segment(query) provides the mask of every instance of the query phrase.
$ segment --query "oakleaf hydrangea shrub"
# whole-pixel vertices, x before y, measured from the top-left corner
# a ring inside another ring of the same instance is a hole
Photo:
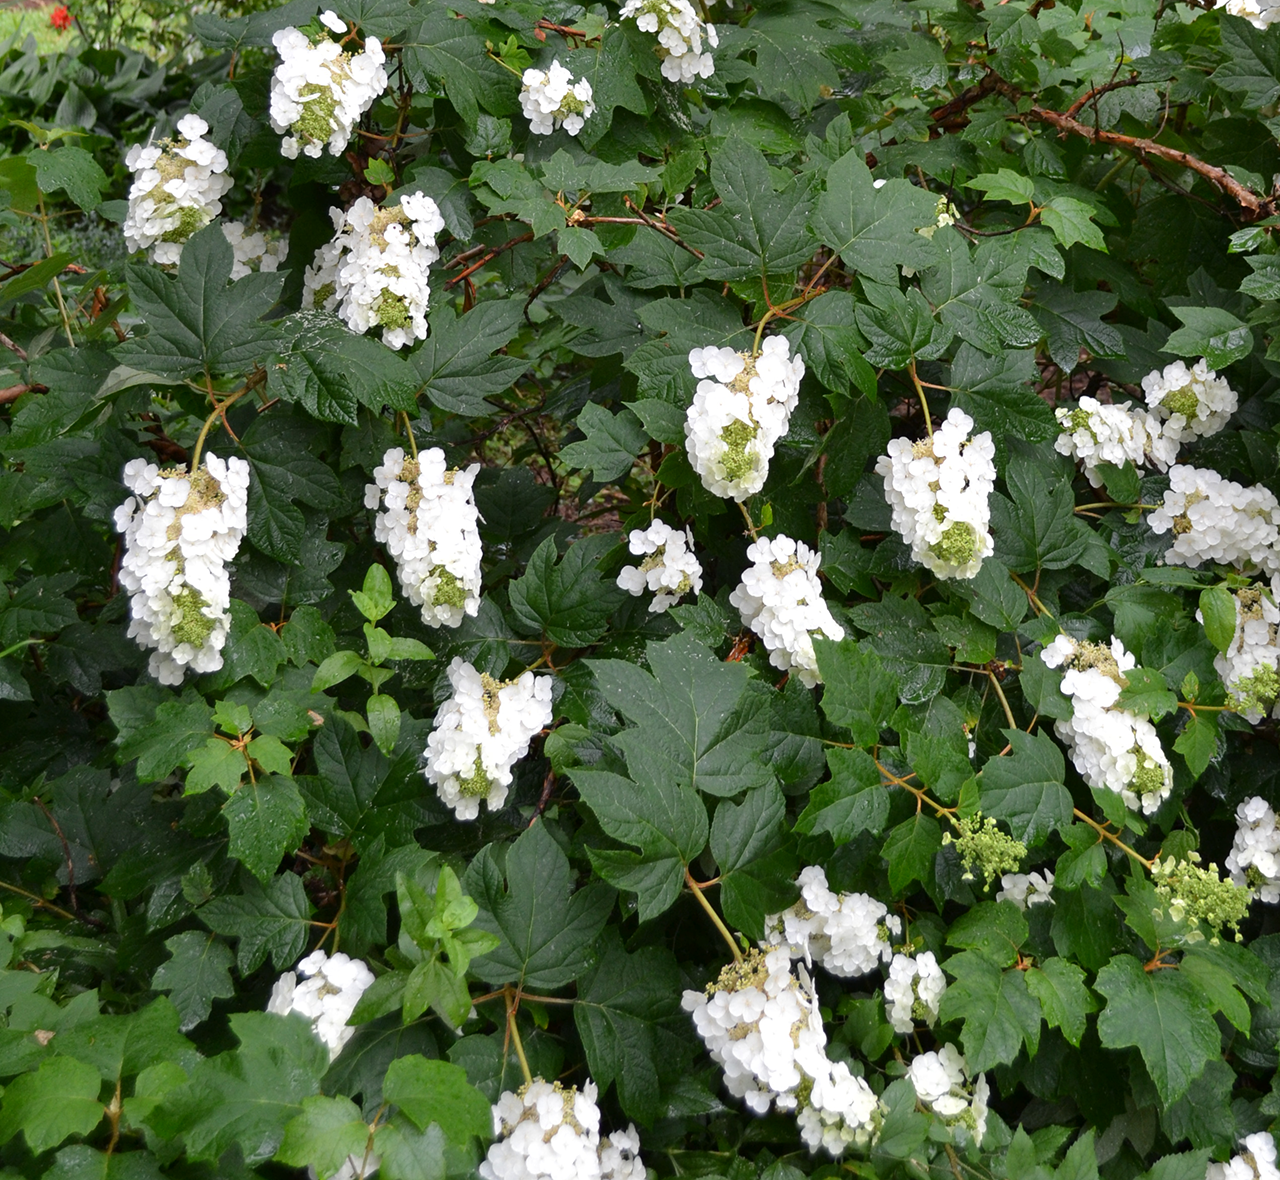
[[[611,0],[591,5],[514,0],[292,2],[191,12],[192,48],[161,63],[128,46],[87,44],[101,24],[88,9],[50,56],[16,40],[0,46],[0,556],[0,1173],[19,1178],[710,1180],[1276,1180],[1280,980],[1280,157],[1278,8],[1247,0],[915,5],[899,0]]]

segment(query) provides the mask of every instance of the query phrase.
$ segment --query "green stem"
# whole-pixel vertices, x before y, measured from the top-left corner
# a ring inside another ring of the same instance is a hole
[[[53,283],[56,299],[69,347],[75,347],[70,321],[57,276],[54,276]],[[37,188],[39,216],[46,248],[46,256],[51,259],[54,254],[48,227],[48,217],[45,209],[42,192]]]
[[[731,950],[735,962],[743,962],[743,956],[741,950],[722,920],[715,910],[703,895],[701,885],[694,880],[686,866],[686,880],[693,893]]]
[[[532,1076],[517,1025],[516,1008],[512,995],[508,992],[506,996],[507,1012],[507,1024],[515,1051],[526,1083],[532,1083]]]
[[[206,440],[213,425],[220,417],[225,418],[225,409],[250,390],[250,386],[247,382],[242,388],[232,393],[221,402],[217,402],[212,390],[208,391],[211,398],[215,401],[214,409],[206,419],[198,436],[192,452],[189,468],[192,474],[198,469],[201,456]]]
[[[912,360],[909,367],[909,374],[922,407],[928,437],[933,438],[933,432],[929,407],[923,386],[917,374],[914,360]]]

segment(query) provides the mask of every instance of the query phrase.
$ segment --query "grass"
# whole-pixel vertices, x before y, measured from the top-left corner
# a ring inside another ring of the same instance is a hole
[[[16,44],[20,46],[27,35],[34,36],[38,51],[43,54],[54,52],[68,48],[79,39],[73,31],[60,32],[51,26],[50,17],[55,5],[50,4],[33,7],[17,4],[0,2],[0,47],[17,34]]]

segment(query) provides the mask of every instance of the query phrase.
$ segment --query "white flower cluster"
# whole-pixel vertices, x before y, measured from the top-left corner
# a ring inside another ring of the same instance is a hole
[[[639,1155],[639,1138],[634,1125],[601,1139],[596,1085],[589,1079],[581,1090],[536,1078],[515,1092],[504,1091],[493,1108],[495,1140],[478,1170],[483,1180],[644,1180],[645,1170]]]
[[[1264,798],[1256,796],[1243,801],[1237,808],[1236,815],[1238,825],[1231,850],[1226,857],[1225,866],[1235,884],[1249,889],[1265,903],[1280,901],[1280,824],[1274,811]]]
[[[811,1152],[822,1148],[838,1156],[849,1146],[866,1147],[877,1139],[883,1114],[878,1100],[864,1079],[851,1073],[844,1062],[831,1063],[826,1054],[826,1036],[817,1002],[806,976],[799,978],[792,973],[787,948],[779,947],[767,953],[752,949],[743,961],[726,966],[717,983],[703,992],[686,990],[682,1000],[711,1056],[724,1070],[726,1087],[755,1113],[766,1114],[770,1108],[795,1112],[802,1139]]]
[[[797,405],[800,382],[806,370],[802,358],[789,356],[789,343],[783,336],[765,338],[759,356],[711,346],[691,350],[688,358],[694,377],[700,379],[685,422],[686,447],[691,464],[711,493],[740,502],[764,487],[775,444],[788,430],[790,415]]]
[[[951,1045],[943,1045],[939,1051],[920,1054],[911,1060],[908,1075],[920,1101],[927,1105],[947,1124],[958,1129],[962,1128],[975,1144],[980,1145],[985,1134],[988,1112],[989,1086],[984,1075],[980,1075],[970,1091],[968,1083],[968,1069],[964,1056]]]
[[[233,248],[234,260],[231,276],[233,280],[244,277],[253,271],[275,272],[288,256],[288,239],[268,240],[262,231],[249,232],[242,222],[224,222],[221,227],[225,238]]]
[[[655,520],[646,530],[632,530],[628,539],[631,554],[644,558],[639,566],[626,566],[617,574],[617,585],[636,597],[648,590],[656,593],[648,609],[653,613],[662,613],[686,594],[698,595],[702,586],[702,568],[692,550],[692,536],[688,529],[681,531],[672,528],[660,520]]]
[[[900,953],[894,956],[884,986],[884,996],[887,1016],[895,1031],[901,1034],[910,1034],[920,1019],[931,1027],[938,1017],[940,1003],[947,986],[945,977],[932,952],[924,952],[915,957]]]
[[[728,602],[739,610],[743,622],[766,644],[773,667],[794,671],[808,688],[821,683],[812,637],[814,632],[820,632],[828,639],[838,641],[844,638],[844,630],[833,618],[823,597],[817,573],[821,558],[818,552],[782,534],[772,539],[760,538],[746,550],[751,564],[744,572],[741,582],[730,595]]]
[[[225,152],[203,137],[210,128],[202,118],[189,113],[177,122],[178,139],[131,146],[124,162],[134,175],[123,230],[129,253],[149,249],[152,262],[163,265],[178,263],[184,242],[221,212],[221,199],[234,185],[227,173],[228,161]]]
[[[465,617],[477,615],[480,603],[482,546],[478,530],[479,517],[472,490],[479,463],[463,469],[446,469],[444,451],[433,447],[408,460],[400,447],[386,451],[382,465],[374,469],[374,483],[365,486],[365,506],[370,509],[382,508],[375,521],[375,540],[385,545],[396,562],[400,583],[409,602],[421,608],[423,621],[432,626],[458,627]]]
[[[124,535],[125,547],[119,574],[120,584],[130,594],[132,619],[128,634],[144,648],[154,648],[148,669],[163,684],[180,685],[188,668],[201,674],[222,668],[222,652],[230,627],[230,582],[225,566],[235,557],[247,526],[248,463],[234,456],[226,462],[211,453],[193,475],[181,469],[163,470],[141,458],[126,463],[122,481],[133,495],[114,511],[114,527]]]
[[[1161,507],[1151,513],[1147,523],[1157,535],[1173,532],[1173,545],[1165,554],[1166,563],[1197,568],[1206,560],[1244,570],[1262,569],[1272,576],[1280,570],[1280,501],[1267,489],[1259,485],[1247,488],[1212,471],[1179,464],[1169,470],[1170,483]]]
[[[1117,791],[1129,808],[1148,814],[1155,812],[1172,790],[1172,769],[1151,721],[1116,705],[1126,681],[1123,675],[1137,663],[1117,637],[1108,645],[1074,641],[1062,633],[1039,654],[1044,663],[1051,668],[1066,668],[1060,690],[1072,699],[1072,718],[1055,722],[1055,732],[1069,747],[1075,768],[1092,788]]]
[[[892,510],[892,526],[912,549],[912,556],[940,578],[970,579],[976,575],[984,558],[994,552],[994,542],[989,530],[989,499],[996,477],[994,444],[988,431],[969,438],[975,422],[959,408],[952,408],[931,437],[913,443],[907,439],[894,439],[888,445],[888,453],[877,460],[876,471],[883,477],[886,498]]]
[[[1280,575],[1272,578],[1270,589],[1258,583],[1234,592],[1236,619],[1235,633],[1226,651],[1215,656],[1214,666],[1227,690],[1232,709],[1254,723],[1276,710],[1280,700],[1280,610],[1276,597],[1280,592]],[[1203,623],[1202,614],[1198,609],[1196,618]]]
[[[311,1020],[314,1033],[328,1048],[331,1060],[335,1059],[356,1031],[347,1022],[361,996],[374,981],[374,976],[363,961],[338,953],[331,956],[318,949],[300,961],[295,971],[285,971],[275,984],[266,1011],[282,1015],[297,1012]]]
[[[1142,385],[1148,407],[1163,421],[1162,433],[1176,444],[1215,434],[1225,427],[1238,405],[1238,397],[1225,380],[1209,369],[1206,360],[1202,359],[1189,368],[1181,359],[1142,378]]]
[[[395,350],[427,336],[427,311],[430,297],[429,266],[440,257],[435,238],[445,224],[435,201],[419,192],[402,196],[398,206],[380,208],[367,197],[360,197],[349,210],[330,209],[336,236],[319,250],[304,277],[304,305],[335,313],[357,334],[379,326],[383,329],[382,342]]]
[[[620,14],[623,19],[634,17],[640,30],[658,34],[657,53],[662,60],[661,73],[669,81],[690,83],[697,77],[707,78],[714,73],[714,62],[710,52],[703,52],[703,35],[712,49],[718,47],[718,36],[714,25],[704,22],[689,0],[627,0]]]
[[[1240,1141],[1242,1152],[1225,1163],[1210,1162],[1206,1174],[1206,1180],[1280,1180],[1280,1171],[1277,1167],[1277,1151],[1274,1138],[1270,1132],[1258,1132],[1249,1135]]]
[[[1052,891],[1054,883],[1054,873],[1047,869],[1042,872],[1033,872],[1029,874],[1015,873],[1002,874],[1001,889],[996,895],[995,901],[1010,901],[1023,911],[1032,906],[1053,902]]]
[[[372,37],[365,39],[363,52],[352,54],[322,31],[311,38],[295,27],[287,27],[274,33],[272,41],[281,59],[272,76],[269,116],[273,129],[284,136],[280,153],[288,159],[296,159],[300,150],[309,157],[320,158],[327,143],[331,156],[341,156],[358,121],[387,87],[388,79],[384,66],[385,58],[379,39]],[[348,26],[329,9],[319,18],[325,27],[339,36],[346,36]]]
[[[1116,404],[1103,404],[1090,397],[1082,397],[1076,409],[1061,407],[1055,410],[1061,432],[1055,443],[1055,450],[1080,462],[1092,487],[1101,487],[1104,481],[1097,468],[1102,462],[1122,467],[1127,460],[1139,470],[1150,464],[1162,471],[1177,459],[1178,441],[1163,433],[1159,419],[1144,409]]]
[[[1280,21],[1280,4],[1274,4],[1266,0],[1224,0],[1219,0],[1217,7],[1223,9],[1230,15],[1244,18],[1260,30],[1264,30],[1272,24]]]
[[[888,913],[887,907],[877,900],[861,893],[835,893],[830,890],[824,871],[820,866],[808,866],[796,878],[801,891],[801,899],[789,909],[766,918],[764,947],[784,946],[791,958],[803,958],[808,965],[816,960],[832,975],[849,978],[869,973],[894,956],[890,938],[901,935],[901,919]]]
[[[505,804],[514,764],[527,753],[533,737],[552,721],[552,678],[527,671],[515,680],[503,682],[477,671],[472,665],[455,656],[447,671],[454,694],[439,708],[427,745],[425,774],[444,803],[453,808],[459,820],[476,819],[482,798],[493,811]]]
[[[520,99],[523,112],[529,120],[533,133],[547,136],[561,125],[569,135],[576,136],[595,110],[591,84],[585,79],[574,84],[572,73],[562,66],[556,59],[547,71],[531,67],[523,72]]]

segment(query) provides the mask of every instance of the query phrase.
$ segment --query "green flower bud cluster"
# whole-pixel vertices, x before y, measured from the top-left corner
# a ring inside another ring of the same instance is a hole
[[[975,814],[956,822],[957,834],[947,833],[943,836],[943,845],[954,844],[966,871],[963,880],[975,880],[975,865],[984,878],[984,888],[1006,873],[1017,871],[1027,853],[1026,845],[999,830],[995,818]]]
[[[1187,941],[1199,941],[1203,936],[1194,927],[1202,921],[1215,931],[1210,943],[1217,946],[1219,933],[1229,928],[1238,942],[1241,938],[1237,925],[1247,915],[1251,894],[1248,888],[1220,878],[1217,864],[1200,867],[1200,855],[1192,849],[1181,861],[1171,855],[1163,860],[1157,859],[1151,869],[1156,892],[1168,905],[1169,918],[1180,924],[1185,923],[1194,928]]]

